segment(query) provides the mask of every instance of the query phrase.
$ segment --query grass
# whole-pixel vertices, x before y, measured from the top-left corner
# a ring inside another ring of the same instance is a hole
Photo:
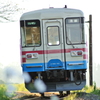
[[[100,88],[98,88],[97,89],[96,84],[95,82],[93,86],[85,86],[82,90],[72,91],[71,90],[71,94],[67,97],[63,99],[66,100],[73,100],[77,97],[82,95],[82,93],[88,93],[94,94],[100,96]],[[87,95],[88,95],[89,94],[87,94]]]
[[[98,88],[96,87],[96,83],[94,83],[93,90],[91,93],[95,94],[100,96],[100,88]]]
[[[11,98],[15,95],[14,92],[19,91],[29,91],[26,89],[25,88],[24,84],[0,84],[0,100],[13,100]],[[10,85],[10,89],[9,87]]]
[[[7,87],[3,84],[1,85],[0,86],[0,100],[11,100],[9,96],[8,96],[6,91],[7,89]]]
[[[11,99],[14,95],[14,92],[17,91],[22,91],[27,92],[29,91],[25,88],[24,84],[12,84],[13,87],[15,87],[15,89],[12,93],[8,95],[7,92],[8,91],[10,90],[7,90],[7,85],[5,84],[1,84],[0,87],[0,100],[13,100]],[[96,83],[95,82],[93,86],[85,86],[82,90],[72,91],[71,90],[71,94],[66,98],[63,99],[66,100],[73,100],[78,96],[79,92],[81,96],[81,92],[83,92],[95,94],[100,96],[100,89],[96,87]]]
[[[71,93],[71,94],[64,98],[63,100],[73,100],[77,97],[77,93]]]
[[[100,96],[100,88],[97,88],[96,84],[95,82],[93,86],[86,86],[80,91],[83,91],[87,93],[90,93]]]
[[[25,87],[25,85],[23,84],[14,84],[12,85],[16,87],[16,91],[28,91]]]

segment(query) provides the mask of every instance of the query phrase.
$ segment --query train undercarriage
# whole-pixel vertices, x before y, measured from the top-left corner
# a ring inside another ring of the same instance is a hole
[[[80,90],[85,86],[86,82],[86,69],[82,69],[80,70],[50,70],[42,72],[28,72],[31,78],[31,81],[27,83],[25,83],[25,87],[31,92],[36,92],[38,93],[37,89],[33,86],[35,85],[33,85],[36,79],[40,79],[44,82],[47,87],[47,90],[44,92],[55,92],[59,91],[59,92],[62,96],[63,91],[67,91],[67,94],[69,94],[71,90]]]

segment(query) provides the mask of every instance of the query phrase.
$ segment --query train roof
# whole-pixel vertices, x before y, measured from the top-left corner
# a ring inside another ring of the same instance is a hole
[[[77,9],[63,8],[51,8],[47,9],[44,9],[36,10],[25,13],[21,16],[20,20],[36,19],[41,19],[54,18],[61,18],[62,16],[66,18],[66,16],[69,17],[73,17],[73,16],[77,17],[81,16],[79,17],[83,17],[83,12],[81,10]]]

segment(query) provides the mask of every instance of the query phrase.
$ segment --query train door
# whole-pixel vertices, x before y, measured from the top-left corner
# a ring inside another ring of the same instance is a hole
[[[45,56],[44,54],[45,62],[45,70],[49,70],[52,69],[50,70],[57,69],[65,69],[64,60],[64,52],[63,37],[63,30],[62,23],[62,19],[59,19],[55,20],[43,20],[43,26],[44,42],[44,52]]]

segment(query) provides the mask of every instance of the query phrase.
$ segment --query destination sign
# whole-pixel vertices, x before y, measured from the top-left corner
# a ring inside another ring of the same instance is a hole
[[[32,27],[40,26],[40,21],[38,20],[25,20],[25,26],[27,27],[29,27],[34,26]]]
[[[36,22],[27,22],[27,25],[36,25]]]

